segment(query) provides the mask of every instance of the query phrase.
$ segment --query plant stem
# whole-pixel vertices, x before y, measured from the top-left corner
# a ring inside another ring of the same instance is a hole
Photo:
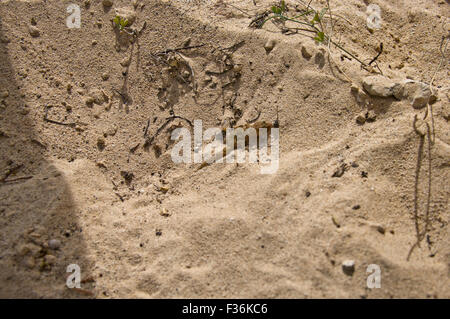
[[[316,33],[321,32],[323,32],[313,24],[304,22],[291,18],[285,16],[281,14],[275,14],[264,21],[263,25],[268,21],[271,19],[276,18],[280,18],[286,21],[290,21],[304,25],[308,26],[312,28],[312,30],[303,29],[303,31],[316,32]],[[367,64],[362,61],[343,47],[331,39],[330,36],[324,33],[325,37],[326,40],[329,41],[338,48],[349,55],[357,61],[363,66],[367,66]]]

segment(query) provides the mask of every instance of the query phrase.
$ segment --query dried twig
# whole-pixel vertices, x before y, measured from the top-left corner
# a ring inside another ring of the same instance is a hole
[[[148,148],[153,142],[157,136],[161,133],[166,126],[174,120],[176,119],[180,119],[185,121],[192,127],[194,126],[190,120],[180,116],[174,116],[176,115],[169,117],[168,117],[164,123],[159,127],[155,133],[151,138],[147,138],[146,142],[145,140],[144,148]]]
[[[76,125],[76,123],[66,123],[54,120],[48,118],[48,110],[50,110],[46,107],[44,115],[44,121],[54,124],[59,125],[73,127],[77,126]]]
[[[155,55],[166,55],[169,53],[174,52],[178,52],[180,51],[193,49],[203,47],[206,45],[204,44],[199,44],[201,45],[187,46],[181,47],[173,49],[166,49],[166,50],[155,53]]]

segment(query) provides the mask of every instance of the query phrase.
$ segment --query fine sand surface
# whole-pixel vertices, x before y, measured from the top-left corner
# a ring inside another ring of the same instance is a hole
[[[440,42],[450,32],[450,5],[448,0],[329,0],[335,19],[333,37],[356,57],[367,62],[376,56],[381,41],[385,48],[376,62],[385,76],[395,81],[411,79],[429,84],[433,78],[435,141],[431,148],[431,195],[427,230],[420,244],[406,260],[412,246],[417,242],[416,221],[421,232],[427,223],[425,219],[430,155],[427,138],[420,150],[421,137],[413,130],[413,117],[423,118],[426,108],[415,109],[407,99],[373,97],[363,91],[362,80],[372,74],[347,54],[332,45],[330,60],[327,45],[318,43],[302,34],[283,33],[278,24],[269,21],[260,29],[249,27],[250,21],[277,2],[262,0],[114,0],[111,7],[104,7],[101,0],[82,1],[50,0],[10,1],[0,0],[0,298],[408,298],[450,298],[450,228],[449,224],[450,164],[450,89],[448,55],[441,57]],[[280,132],[280,163],[276,174],[261,174],[257,164],[175,164],[171,158],[171,133],[176,127],[189,127],[188,121],[203,120],[203,128],[239,126],[254,120],[274,123],[278,116]],[[115,8],[127,8],[138,36],[131,44],[131,36],[113,27]],[[367,7],[371,2],[381,7],[382,27],[371,31],[366,27]],[[76,263],[81,269],[81,290],[66,287],[67,265]],[[81,27],[70,29],[66,26],[67,8],[73,2],[81,7]],[[373,263],[381,268],[381,288],[368,289],[366,268]],[[414,202],[418,153],[423,153],[417,185],[417,217]],[[342,262],[354,260],[354,273],[343,272]],[[291,15],[300,1],[287,1]],[[358,124],[356,118],[367,113],[369,122]],[[163,51],[187,46],[195,47],[175,53]],[[314,8],[324,8],[328,2],[314,0]],[[426,132],[426,126],[419,120],[419,131]],[[164,125],[171,115],[180,117]]]

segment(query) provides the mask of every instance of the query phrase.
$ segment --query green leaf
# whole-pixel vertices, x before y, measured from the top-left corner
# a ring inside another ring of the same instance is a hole
[[[316,12],[314,17],[312,21],[311,22],[312,26],[313,25],[317,22],[320,22],[320,17],[318,13]]]
[[[128,25],[129,21],[125,19],[122,19],[121,22],[122,27],[124,28]]]
[[[314,39],[315,40],[318,42],[324,42],[325,36],[324,32],[321,32],[319,31]]]
[[[113,20],[113,21],[116,25],[120,25],[120,20],[119,16],[116,16]]]
[[[286,8],[285,1],[283,0],[281,2],[281,11],[284,12],[286,11]]]
[[[273,12],[273,13],[277,14],[281,14],[282,12],[280,8],[276,6],[272,6],[272,8],[271,8]]]

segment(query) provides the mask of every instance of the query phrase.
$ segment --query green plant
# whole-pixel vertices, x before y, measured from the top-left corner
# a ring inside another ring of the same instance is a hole
[[[302,26],[299,28],[285,28],[285,29],[296,32],[301,31],[312,33],[311,38],[318,42],[332,44],[349,55],[357,61],[364,67],[368,65],[362,61],[339,44],[332,39],[331,34],[327,32],[323,22],[325,18],[325,15],[328,11],[329,19],[333,19],[329,5],[321,10],[316,10],[309,5],[305,5],[305,8],[301,10],[299,15],[293,16],[288,16],[288,8],[284,0],[283,0],[277,5],[272,6],[264,21],[257,26],[261,27],[270,20],[275,20],[283,23],[288,22],[293,22]]]
[[[113,20],[114,23],[116,27],[118,27],[120,31],[123,31],[128,24],[129,24],[128,20],[121,17],[117,15],[116,15]]]

